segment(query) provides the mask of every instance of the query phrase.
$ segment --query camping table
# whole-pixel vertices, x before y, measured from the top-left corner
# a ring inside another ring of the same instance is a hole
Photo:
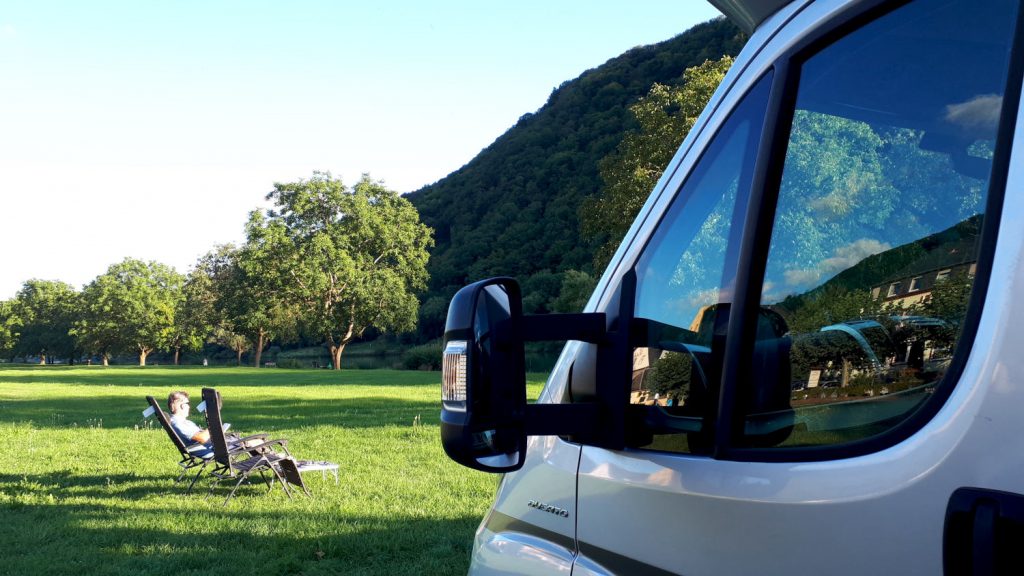
[[[337,485],[339,464],[323,461],[296,460],[290,457],[286,457],[277,462],[284,481],[295,486],[301,487],[307,496],[311,496],[311,493],[302,479],[301,473],[313,471],[320,471],[325,481],[328,471],[333,475]]]
[[[339,464],[325,461],[299,460],[297,462],[298,472],[303,473],[313,471],[320,471],[324,479],[326,480],[327,473],[331,473],[333,476],[337,485],[339,481]]]

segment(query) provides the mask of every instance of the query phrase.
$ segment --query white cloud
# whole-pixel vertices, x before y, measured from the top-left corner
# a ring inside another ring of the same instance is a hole
[[[968,133],[988,137],[994,136],[998,124],[1002,101],[1002,96],[995,94],[978,95],[963,103],[951,104],[946,107],[945,120]]]
[[[867,257],[890,249],[892,245],[872,239],[862,238],[847,245],[836,248],[832,256],[821,261],[815,267],[801,270],[788,270],[784,272],[786,284],[792,287],[812,287],[820,282],[824,278],[832,276],[855,265]]]

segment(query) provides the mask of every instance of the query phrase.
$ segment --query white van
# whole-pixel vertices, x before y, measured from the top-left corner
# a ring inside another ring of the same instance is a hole
[[[750,40],[650,196],[581,315],[523,316],[517,283],[502,277],[464,287],[452,300],[445,334],[442,441],[451,458],[473,468],[502,473],[494,504],[477,532],[471,572],[483,574],[953,574],[1024,573],[1024,325],[1024,150],[1024,131],[1018,123],[1024,55],[1018,0],[810,1],[715,0],[730,18],[752,31]],[[523,341],[568,340],[537,404],[525,402]]]

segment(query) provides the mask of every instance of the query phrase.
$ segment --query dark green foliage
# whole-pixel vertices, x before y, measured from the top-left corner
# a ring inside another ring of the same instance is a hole
[[[0,320],[9,325],[8,332],[13,326],[16,317],[20,334],[16,339],[10,338],[15,353],[24,356],[37,356],[42,364],[57,358],[72,359],[76,352],[76,341],[70,333],[74,321],[79,312],[80,296],[73,287],[63,282],[32,279],[25,282],[12,303],[4,307],[10,312],[3,315],[11,317],[6,321]]]
[[[15,312],[16,302],[13,298],[12,300],[0,301],[0,358],[9,358],[12,354],[20,336],[21,320]]]
[[[442,349],[440,340],[435,340],[424,344],[413,347],[405,351],[402,358],[402,364],[404,368],[411,370],[432,370],[437,371],[441,369]]]
[[[592,258],[600,239],[580,239],[578,210],[585,198],[595,195],[601,187],[597,163],[614,150],[634,122],[627,108],[647,92],[654,83],[677,84],[684,70],[707,60],[737,53],[746,39],[736,27],[721,18],[698,26],[666,42],[634,49],[556,88],[540,111],[522,116],[517,124],[458,171],[407,196],[419,210],[424,223],[434,229],[436,243],[428,268],[431,278],[424,307],[436,297],[446,302],[458,287],[484,277],[502,275],[518,277],[523,284],[527,311],[548,311],[561,292],[561,273],[569,269],[592,273]],[[421,338],[438,337],[444,325],[436,302],[421,314]]]

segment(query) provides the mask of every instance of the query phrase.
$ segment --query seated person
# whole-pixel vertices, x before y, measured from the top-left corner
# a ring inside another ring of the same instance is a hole
[[[198,457],[204,458],[212,455],[213,449],[210,443],[210,432],[206,429],[202,429],[188,418],[190,411],[190,400],[188,394],[183,391],[171,392],[168,398],[168,407],[171,414],[170,423],[175,432],[185,444],[190,453]]]

